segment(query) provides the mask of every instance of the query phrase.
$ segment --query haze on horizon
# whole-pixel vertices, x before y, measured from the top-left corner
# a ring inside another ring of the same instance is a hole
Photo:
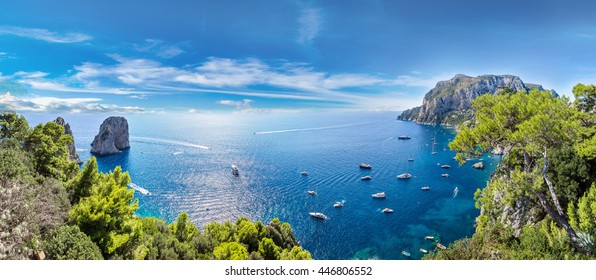
[[[224,112],[291,112],[316,109],[399,111],[421,104],[422,96],[439,81],[448,79],[459,73],[474,76],[485,74],[510,74],[519,76],[525,83],[536,83],[570,97],[573,85],[580,82],[590,84],[596,79],[596,18],[592,16],[596,3],[589,1],[500,1],[496,3],[466,0],[444,1],[274,1],[122,1],[109,0],[89,3],[72,0],[47,1],[26,0],[5,2],[0,13],[0,110],[49,113]]]

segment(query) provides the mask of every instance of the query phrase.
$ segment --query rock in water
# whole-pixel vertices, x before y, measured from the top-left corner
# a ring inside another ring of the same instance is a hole
[[[112,116],[105,120],[100,127],[98,135],[96,135],[92,144],[91,153],[102,155],[108,155],[118,153],[122,150],[130,147],[129,140],[128,121],[123,117],[116,117]]]
[[[479,162],[475,163],[472,167],[478,169],[484,169],[484,165],[483,162]]]
[[[79,164],[83,163],[76,151],[75,143],[74,142],[74,138],[69,123],[66,122],[62,117],[58,117],[54,122],[64,127],[64,134],[69,135],[73,138],[73,143],[67,146],[67,147],[69,154],[69,160],[74,161],[78,164]]]

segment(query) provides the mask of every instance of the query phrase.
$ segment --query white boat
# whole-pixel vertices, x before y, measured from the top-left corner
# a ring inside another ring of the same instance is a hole
[[[454,191],[453,192],[453,197],[454,199],[457,195],[459,191],[458,187],[455,187]]]
[[[308,176],[309,175],[308,172],[304,171],[300,173],[302,174],[300,175],[304,176]]]
[[[383,192],[378,192],[380,193],[376,193],[371,196],[374,198],[379,198],[381,199],[386,197],[386,194]]]
[[[148,190],[141,187],[136,184],[131,182],[128,186],[144,195],[151,195],[151,191],[150,193]]]
[[[437,248],[444,250],[446,249],[446,246],[442,245],[444,244],[438,243],[436,244]]]
[[[327,220],[328,218],[327,216],[322,213],[316,212],[311,212],[308,214],[312,217],[319,219]]]
[[[408,157],[408,161],[414,161],[414,159],[410,153],[409,159]]]
[[[360,168],[367,169],[372,169],[372,165],[363,163],[362,162],[359,166]]]
[[[384,213],[393,213],[394,212],[393,209],[388,208],[385,208],[381,211]]]
[[[429,253],[428,252],[426,249],[420,248],[419,251],[425,254]]]
[[[449,174],[445,173],[440,175],[443,177],[449,177]]]
[[[313,196],[317,194],[315,191],[310,190],[306,192],[308,193],[308,194]]]
[[[232,170],[232,174],[236,176],[240,175],[239,174],[239,170],[237,166],[235,165],[231,165]]]
[[[423,190],[430,190],[430,187],[428,186],[424,186],[420,189]]]
[[[361,180],[371,180],[372,178],[373,177],[366,175],[368,176],[365,176],[361,177]]]
[[[396,177],[399,179],[409,179],[413,176],[412,175],[408,173],[404,173],[399,175]]]
[[[339,202],[334,202],[336,203],[332,206],[335,208],[338,208],[343,207],[343,203]]]
[[[441,165],[441,168],[447,169],[451,167],[450,165]]]
[[[436,238],[433,236],[425,236],[425,239],[428,240],[433,240]]]

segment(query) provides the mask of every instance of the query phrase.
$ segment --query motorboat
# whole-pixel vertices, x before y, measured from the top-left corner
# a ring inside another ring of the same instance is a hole
[[[433,240],[436,238],[433,236],[425,236],[425,239],[428,240]]]
[[[382,199],[386,197],[386,194],[383,192],[378,192],[380,193],[376,193],[371,196],[374,198]]]
[[[442,245],[444,244],[438,243],[436,245],[437,248],[444,250],[446,249],[446,246]]]
[[[385,208],[381,211],[384,213],[393,213],[394,212],[393,209],[388,208]]]
[[[365,169],[372,169],[372,165],[363,163],[362,162],[359,166],[360,168]]]
[[[408,173],[404,173],[399,175],[396,177],[399,179],[409,179],[413,176],[412,175]]]
[[[440,175],[442,176],[440,177],[449,177],[449,174],[445,173]]]
[[[459,191],[458,187],[455,187],[453,193],[453,197],[454,199],[457,195]]]
[[[239,170],[237,166],[235,165],[231,165],[232,170],[232,174],[236,176],[239,176]]]
[[[365,176],[361,177],[361,180],[371,180],[372,178],[373,177],[366,175],[368,176]]]
[[[447,169],[451,167],[450,165],[441,165],[441,168]]]
[[[410,257],[412,255],[410,253],[404,250],[405,251],[400,252],[403,253],[401,254],[407,257]]]
[[[339,202],[334,202],[336,203],[332,206],[335,208],[338,208],[343,207],[343,203]]]
[[[408,140],[412,138],[410,136],[402,135],[403,136],[398,136],[398,139],[401,140]]]
[[[419,251],[425,254],[429,253],[428,252],[426,249],[420,248]]]
[[[430,187],[428,186],[424,186],[420,189],[423,190],[430,190]]]
[[[304,176],[308,176],[310,174],[308,172],[304,171],[300,173],[302,174],[300,175]]]
[[[312,217],[319,219],[327,220],[328,218],[327,216],[322,213],[316,212],[311,212],[308,214]]]
[[[151,192],[146,189],[143,188],[136,184],[131,182],[128,186],[136,191],[137,191],[144,195],[151,195]]]
[[[414,161],[414,159],[410,153],[409,159],[408,157],[408,161]]]
[[[310,190],[306,192],[309,193],[307,194],[314,196],[317,194],[315,191]]]

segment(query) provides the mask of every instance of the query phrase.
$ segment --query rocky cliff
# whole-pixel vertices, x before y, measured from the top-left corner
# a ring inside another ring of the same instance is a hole
[[[129,140],[129,128],[127,120],[123,117],[112,117],[114,116],[108,118],[101,124],[98,135],[96,135],[91,145],[92,145],[91,153],[102,155],[108,155],[118,153],[122,150],[130,147]]]
[[[69,147],[67,147],[69,154],[69,160],[74,161],[78,164],[79,164],[83,163],[76,151],[75,143],[74,142],[74,138],[69,123],[65,121],[62,117],[58,117],[54,122],[64,127],[64,134],[69,135],[73,138],[73,143],[67,146]]]
[[[471,104],[474,99],[480,95],[488,93],[493,94],[497,93],[506,88],[516,91],[530,90],[535,89],[543,90],[542,85],[532,84],[525,84],[519,77],[511,75],[485,75],[474,77],[458,74],[454,78],[444,81],[439,81],[434,88],[425,95],[422,106],[406,110],[397,119],[406,120],[410,120],[418,123],[427,124],[437,124],[456,125],[472,118]],[[553,90],[553,95],[558,95]]]

